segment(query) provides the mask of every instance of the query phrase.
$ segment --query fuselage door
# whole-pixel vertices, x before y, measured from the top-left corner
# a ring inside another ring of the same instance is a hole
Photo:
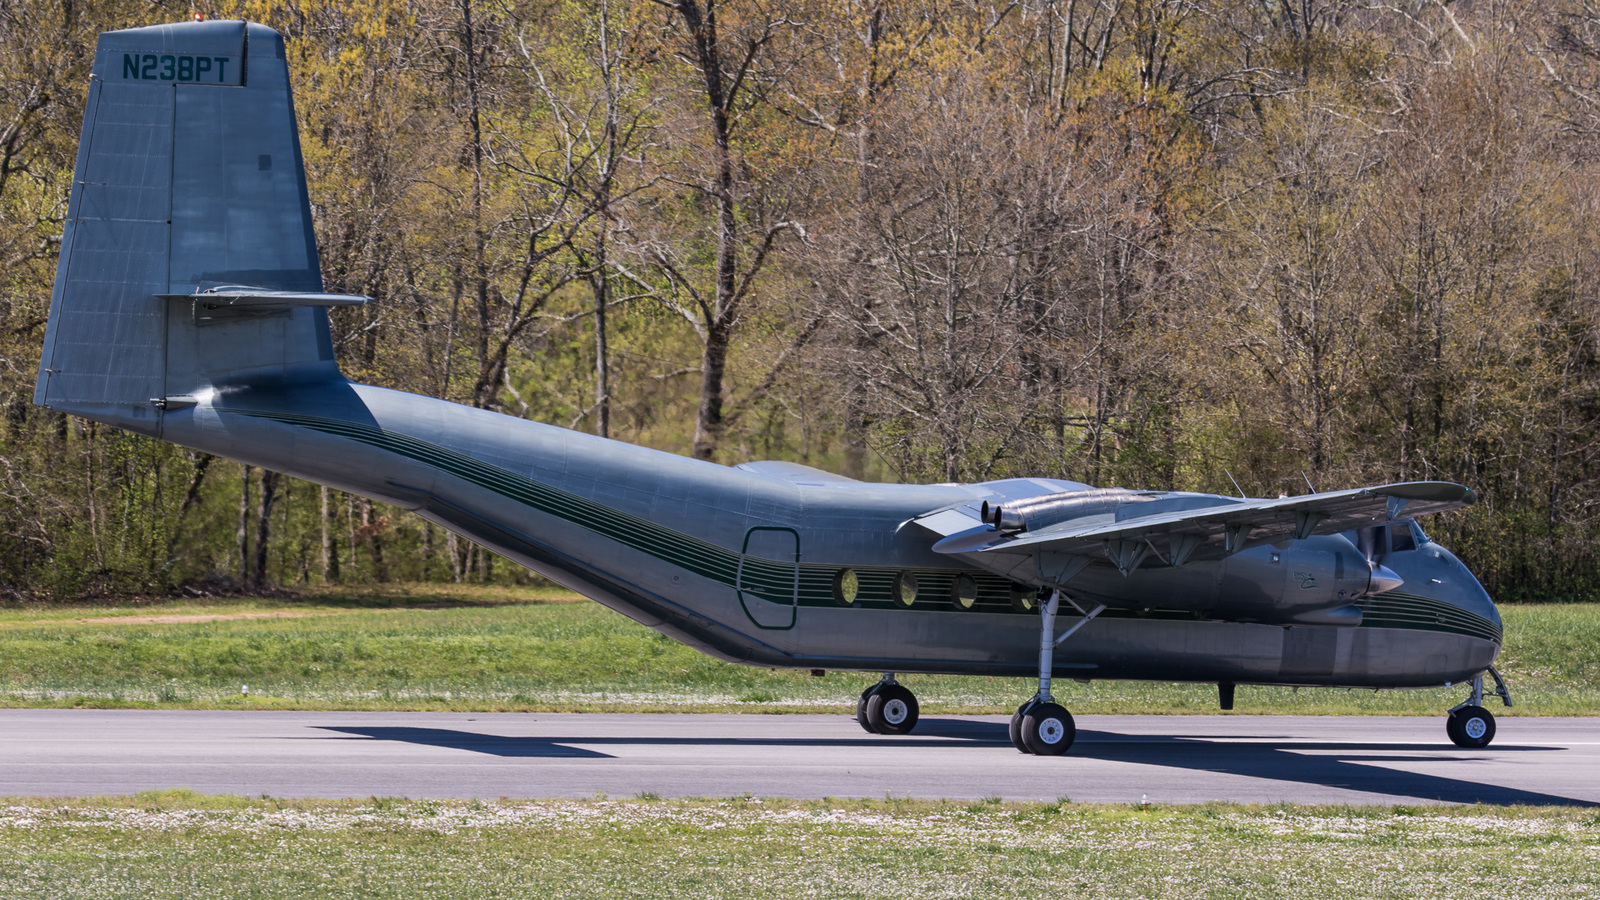
[[[747,532],[740,560],[737,581],[740,601],[748,617],[759,627],[767,629],[789,629],[795,625],[799,580],[799,553],[797,532],[790,528],[756,527]]]

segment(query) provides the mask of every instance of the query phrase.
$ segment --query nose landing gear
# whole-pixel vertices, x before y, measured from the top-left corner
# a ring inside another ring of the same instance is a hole
[[[1470,749],[1480,749],[1488,746],[1492,741],[1496,732],[1495,718],[1481,705],[1485,694],[1482,673],[1472,679],[1472,692],[1468,699],[1448,712],[1446,726],[1447,735],[1455,745]],[[1491,666],[1487,671],[1495,683],[1494,694],[1500,698],[1507,708],[1513,705],[1503,677]]]

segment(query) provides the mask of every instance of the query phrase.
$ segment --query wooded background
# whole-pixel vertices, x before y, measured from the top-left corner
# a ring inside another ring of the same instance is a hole
[[[883,481],[983,480],[1030,473],[1131,487],[1235,492],[1272,496],[1409,479],[1461,480],[1481,492],[1480,506],[1423,523],[1469,563],[1499,600],[1600,600],[1600,374],[1595,227],[1600,218],[1600,1],[1476,2],[1337,0],[317,0],[208,3],[0,0],[0,597],[169,590],[210,580],[246,585],[402,579],[521,580],[525,573],[394,509],[35,408],[30,404],[97,32],[202,15],[258,20],[285,33],[327,289],[372,295],[375,305],[333,314],[337,356],[349,377],[727,463],[779,457]]]

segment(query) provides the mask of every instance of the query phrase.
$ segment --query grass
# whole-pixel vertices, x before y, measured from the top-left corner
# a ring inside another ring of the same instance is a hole
[[[0,895],[113,898],[427,897],[432,898],[570,897],[743,898],[754,896],[853,898],[1029,897],[1301,898],[1518,897],[1600,897],[1600,819],[1593,811],[1546,808],[1323,808],[1216,805],[1176,808],[982,802],[593,799],[588,801],[500,802],[373,800],[358,802],[254,800],[172,792],[78,801],[0,800]]]
[[[0,706],[598,711],[839,712],[849,710],[871,675],[754,669],[717,662],[598,606],[561,591],[426,585],[319,589],[295,598],[206,599],[103,606],[16,606],[0,609]],[[1508,714],[1600,715],[1600,605],[1505,607],[1507,644],[1500,662],[1518,704]],[[1461,699],[1461,689],[1420,691],[1300,690],[1241,686],[1238,713],[1437,714]],[[1058,681],[1058,694],[1077,713],[1207,713],[1217,711],[1214,686],[1111,682],[1083,685]],[[929,713],[1007,713],[1033,688],[1025,679],[906,676]]]

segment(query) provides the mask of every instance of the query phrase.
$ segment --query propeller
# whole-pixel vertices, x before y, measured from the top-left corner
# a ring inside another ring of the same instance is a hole
[[[1381,564],[1381,552],[1378,547],[1379,539],[1379,529],[1388,526],[1370,526],[1357,530],[1358,548],[1365,558],[1369,566],[1370,576],[1366,595],[1370,596],[1395,590],[1404,584],[1404,579],[1391,569]]]
[[[1387,567],[1375,562],[1371,564],[1371,575],[1367,595],[1381,594],[1398,588],[1404,584],[1404,579],[1395,572]]]

